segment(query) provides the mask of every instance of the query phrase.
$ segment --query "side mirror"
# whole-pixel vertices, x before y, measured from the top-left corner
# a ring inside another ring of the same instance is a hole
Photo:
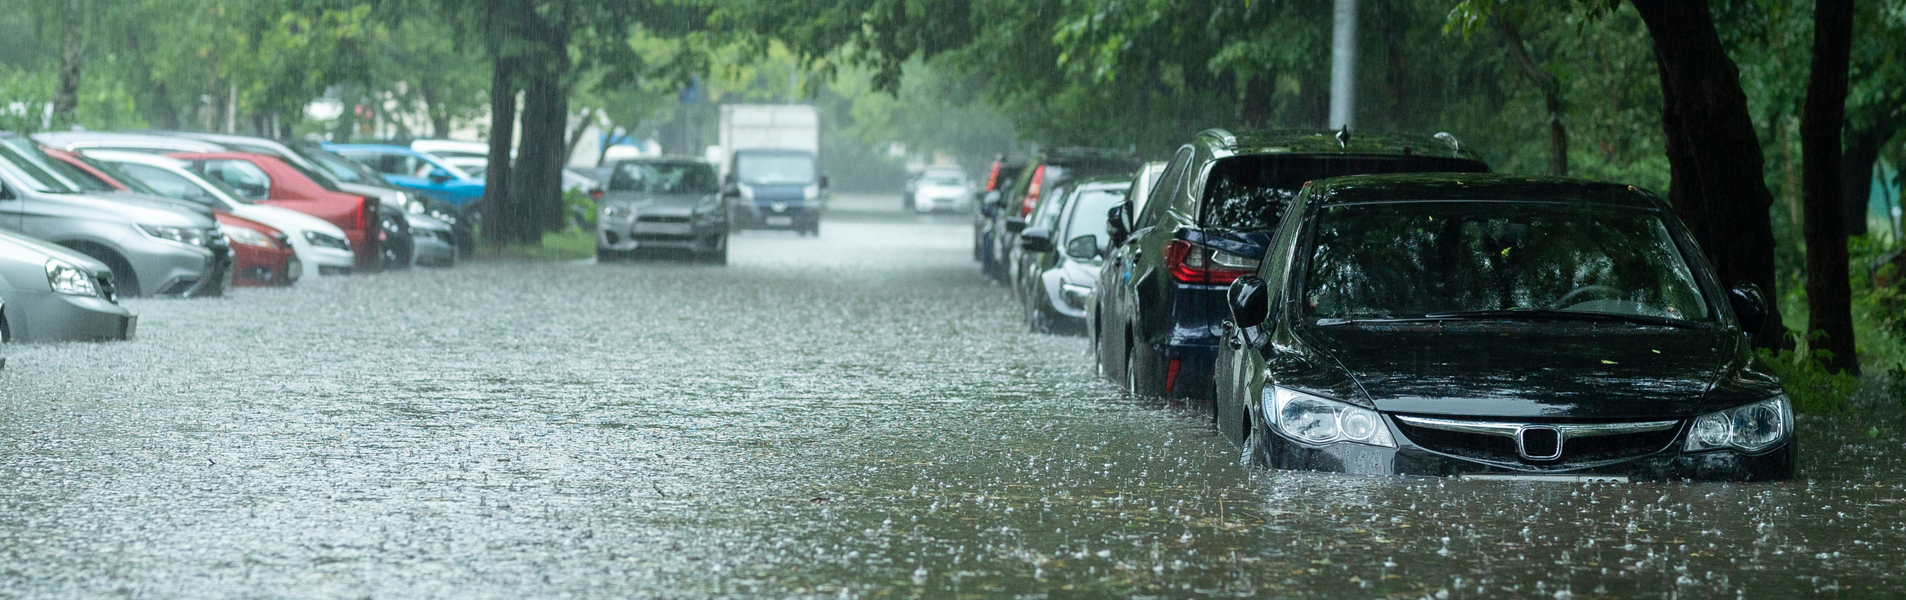
[[[1029,252],[1051,252],[1053,248],[1050,231],[1043,227],[1036,227],[1024,230],[1020,233],[1020,242],[1022,250]]]
[[[433,184],[440,185],[448,181],[452,178],[450,173],[446,170],[441,168],[433,168],[428,175],[428,178]]]
[[[821,174],[818,179],[818,184],[820,188],[824,189],[828,189],[830,186],[830,181],[829,176],[825,174]]]
[[[1765,298],[1758,286],[1747,282],[1741,282],[1729,291],[1729,301],[1744,331],[1750,336],[1756,334],[1764,327],[1768,314]]]
[[[1264,323],[1268,316],[1268,290],[1266,284],[1261,278],[1246,275],[1235,280],[1227,291],[1227,299],[1232,315],[1232,321],[1240,328],[1256,327]]]
[[[1005,220],[1005,226],[1008,232],[1015,234],[1021,234],[1027,227],[1027,223],[1025,219],[1017,217],[1010,217]]]
[[[9,188],[4,184],[0,184],[0,200],[13,200],[15,197]]]
[[[1126,211],[1126,206],[1121,204],[1109,210],[1107,216],[1107,229],[1110,242],[1109,246],[1114,247],[1123,245],[1130,233],[1127,226]]]
[[[1086,260],[1099,258],[1102,254],[1102,249],[1096,235],[1083,235],[1070,239],[1066,245],[1066,254],[1072,258]]]

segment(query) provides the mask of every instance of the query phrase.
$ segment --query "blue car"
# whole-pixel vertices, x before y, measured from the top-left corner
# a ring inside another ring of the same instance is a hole
[[[399,187],[417,191],[427,196],[438,199],[462,209],[468,209],[482,198],[486,180],[472,176],[437,156],[402,146],[378,144],[345,144],[325,143],[323,149],[360,161],[381,174],[386,181]]]

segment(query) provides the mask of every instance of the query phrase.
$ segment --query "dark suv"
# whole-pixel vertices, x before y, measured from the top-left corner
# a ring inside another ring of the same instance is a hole
[[[1019,232],[1026,227],[1026,220],[1037,206],[1043,194],[1070,180],[1097,175],[1126,174],[1137,171],[1141,164],[1128,152],[1102,149],[1069,147],[1055,149],[1035,155],[1012,181],[1012,187],[1004,189],[988,206],[992,252],[982,260],[983,272],[1004,282],[1012,282],[1017,275],[1013,271]]]
[[[1265,131],[1235,134],[1218,128],[1202,132],[1175,153],[1137,214],[1110,219],[1111,238],[1123,242],[1108,254],[1086,322],[1101,374],[1122,382],[1136,395],[1207,399],[1211,397],[1213,366],[1227,309],[1225,294],[1228,285],[1241,275],[1254,272],[1289,201],[1307,181],[1342,175],[1416,172],[1488,172],[1488,165],[1446,133],[1434,137],[1330,132]]]

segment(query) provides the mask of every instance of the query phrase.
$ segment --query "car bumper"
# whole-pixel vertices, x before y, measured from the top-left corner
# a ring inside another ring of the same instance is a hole
[[[294,251],[243,245],[233,245],[233,255],[232,282],[234,286],[266,287],[291,285],[303,274],[297,271],[303,267],[299,265]]]
[[[766,205],[738,211],[734,225],[738,229],[765,229],[806,230],[817,224],[820,219],[820,208],[811,206],[787,207],[778,211]]]
[[[231,259],[229,254],[221,258],[208,249],[155,240],[137,245],[127,244],[125,258],[131,264],[142,294],[159,297],[191,297],[215,295],[224,289]]]
[[[1791,440],[1772,450],[1752,455],[1727,450],[1690,453],[1680,451],[1685,439],[1678,436],[1665,450],[1633,458],[1578,468],[1568,466],[1515,468],[1440,454],[1402,441],[1396,449],[1344,442],[1309,448],[1276,434],[1268,434],[1260,459],[1272,468],[1370,475],[1501,478],[1571,481],[1602,477],[1635,481],[1776,481],[1792,478],[1797,445]]]
[[[913,202],[915,209],[922,212],[945,209],[946,210],[964,210],[968,204],[967,199],[960,197],[932,197],[916,196]]]
[[[681,223],[641,223],[637,222],[605,223],[598,226],[598,249],[626,252],[641,249],[676,249],[696,251],[712,251],[720,248],[721,238],[727,231],[727,225],[716,219],[708,219],[697,222]]]
[[[42,293],[11,298],[4,308],[16,342],[47,342],[125,340],[133,337],[138,318],[124,307],[101,298]]]
[[[450,267],[455,265],[459,252],[453,231],[432,231],[429,235],[425,235],[422,230],[413,230],[413,250],[412,265],[424,267]]]

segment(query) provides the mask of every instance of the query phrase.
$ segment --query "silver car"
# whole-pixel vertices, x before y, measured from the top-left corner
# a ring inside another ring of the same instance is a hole
[[[0,231],[0,341],[35,342],[122,340],[133,336],[137,317],[117,303],[112,271],[103,263],[66,248],[10,232]]]
[[[228,242],[209,213],[190,211],[172,203],[121,196],[110,198],[85,194],[77,184],[58,172],[51,161],[32,141],[12,133],[0,132],[0,229],[16,231],[78,251],[101,262],[113,272],[118,293],[127,296],[142,295],[192,297],[221,295],[230,276],[231,258]]]
[[[638,251],[661,249],[689,252],[698,261],[725,264],[728,256],[729,210],[720,191],[713,167],[697,159],[660,159],[622,160],[613,169],[607,190],[598,202],[598,262],[606,262],[626,258]]]

